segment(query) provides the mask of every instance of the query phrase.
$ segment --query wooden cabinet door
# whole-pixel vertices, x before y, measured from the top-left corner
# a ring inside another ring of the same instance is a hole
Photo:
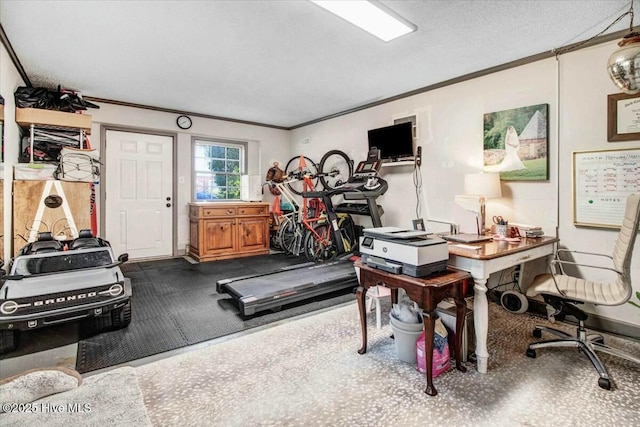
[[[268,225],[268,218],[263,216],[261,217],[247,217],[238,219],[239,227],[239,234],[238,238],[240,251],[245,251],[264,250],[269,248]]]
[[[227,253],[235,251],[237,247],[235,235],[236,221],[234,218],[225,218],[221,219],[207,219],[203,221],[204,231],[203,236],[203,240],[201,243],[202,251],[201,256],[206,255],[212,255],[222,253]]]

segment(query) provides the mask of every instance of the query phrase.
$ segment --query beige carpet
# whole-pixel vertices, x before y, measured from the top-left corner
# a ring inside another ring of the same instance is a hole
[[[10,395],[4,404],[9,404],[10,412],[0,414],[0,427],[59,427],[92,426],[98,427],[109,426],[134,426],[138,427],[151,426],[142,398],[134,368],[124,367],[107,372],[84,378],[81,385],[70,390],[48,396],[30,403],[19,405],[11,405],[12,401]]]
[[[576,350],[539,350],[537,360],[525,357],[526,344],[535,340],[531,335],[532,327],[542,320],[531,316],[510,314],[495,304],[490,303],[489,374],[478,374],[470,363],[466,374],[452,369],[434,381],[439,393],[435,398],[424,394],[425,378],[412,366],[397,360],[388,325],[376,331],[374,313],[369,316],[369,347],[367,355],[359,355],[360,331],[356,305],[354,303],[196,351],[135,368],[151,422],[159,426],[304,426],[312,425],[339,426],[407,426],[430,425],[479,426],[640,426],[640,367],[605,355],[602,359],[614,381],[613,391],[598,388],[596,374],[589,361]],[[640,343],[606,336],[608,344],[639,354]]]

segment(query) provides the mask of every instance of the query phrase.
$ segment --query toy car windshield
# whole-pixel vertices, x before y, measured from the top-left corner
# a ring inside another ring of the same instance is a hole
[[[14,262],[13,274],[26,276],[40,274],[45,274],[105,266],[109,266],[113,264],[113,260],[108,250],[97,250],[99,251],[73,252],[71,251],[41,255],[17,257]]]

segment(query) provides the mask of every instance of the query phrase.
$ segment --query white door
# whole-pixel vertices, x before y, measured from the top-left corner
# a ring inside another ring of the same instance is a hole
[[[108,130],[106,134],[106,149],[105,164],[106,170],[105,197],[105,237],[111,244],[116,256],[126,252],[131,259],[138,258],[169,256],[173,254],[173,159],[173,137]]]

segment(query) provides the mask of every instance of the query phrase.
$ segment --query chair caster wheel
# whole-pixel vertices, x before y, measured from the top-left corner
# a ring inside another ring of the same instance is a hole
[[[526,351],[526,356],[532,358],[536,358],[536,351],[533,349],[529,349],[529,347]]]
[[[609,379],[603,378],[599,378],[598,383],[599,387],[600,387],[606,390],[611,390],[611,382]]]
[[[542,338],[542,331],[540,329],[536,328],[533,331],[533,335],[534,337],[539,339]]]

